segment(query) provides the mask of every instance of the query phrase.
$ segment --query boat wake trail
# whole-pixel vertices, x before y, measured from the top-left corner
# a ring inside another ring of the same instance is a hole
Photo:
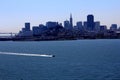
[[[11,55],[22,56],[35,57],[56,57],[54,55],[44,54],[32,54],[22,53],[18,53],[6,52],[0,52],[0,54],[5,55]]]

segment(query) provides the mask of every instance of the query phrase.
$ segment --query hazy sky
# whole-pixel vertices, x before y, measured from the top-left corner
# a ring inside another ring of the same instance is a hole
[[[25,22],[31,22],[31,26],[36,26],[42,23],[43,24],[48,21],[58,21],[62,23],[64,20],[69,19],[70,13],[72,13],[74,21],[74,25],[76,21],[86,21],[86,16],[89,14],[93,14],[95,17],[95,21],[99,21],[102,23],[100,24],[107,25],[108,27],[113,23],[115,23],[119,25],[120,27],[120,0],[0,0],[0,32],[17,32],[23,27]]]

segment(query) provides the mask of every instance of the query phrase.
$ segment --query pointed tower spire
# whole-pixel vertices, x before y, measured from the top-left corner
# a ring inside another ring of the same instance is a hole
[[[70,24],[71,30],[73,27],[73,20],[71,12],[70,14]]]
[[[72,13],[70,13],[70,18],[72,18]]]

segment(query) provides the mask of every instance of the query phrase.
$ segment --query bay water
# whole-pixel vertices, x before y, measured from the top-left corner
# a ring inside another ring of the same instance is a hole
[[[2,53],[6,52],[7,53],[14,53],[39,54],[46,54],[55,55],[55,57],[48,57],[32,56],[28,56],[8,55],[0,54],[0,80],[120,80],[120,40],[118,39],[114,40],[104,39],[102,40],[85,40],[57,41],[26,41],[22,42],[21,40],[20,42],[14,41],[16,42],[10,41],[5,41],[7,42],[1,41],[0,44],[0,52]]]

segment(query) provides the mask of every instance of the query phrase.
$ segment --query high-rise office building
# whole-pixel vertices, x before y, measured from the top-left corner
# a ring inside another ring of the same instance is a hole
[[[40,28],[37,26],[33,26],[32,31],[33,29],[33,34],[34,36],[38,36],[40,33]]]
[[[83,28],[86,32],[87,30],[87,24],[86,20],[83,24]]]
[[[47,31],[47,27],[45,25],[41,24],[39,25],[40,33],[40,34],[45,33],[43,32]]]
[[[107,26],[105,25],[101,25],[100,27],[100,31],[104,32],[107,31]]]
[[[77,22],[76,24],[76,28],[81,31],[83,30],[82,22]]]
[[[70,23],[67,19],[65,22],[64,20],[64,28],[66,29],[70,29]]]
[[[117,30],[117,24],[112,24],[110,28],[110,30],[115,31]]]
[[[52,22],[50,21],[46,23],[47,28],[53,28],[57,26],[58,24],[58,22]]]
[[[96,22],[95,23],[95,29],[93,30],[97,31],[100,31],[100,22],[98,21]]]
[[[87,18],[87,30],[89,31],[93,31],[95,27],[94,20],[94,16],[92,15],[88,15]]]
[[[19,32],[18,36],[23,37],[29,37],[33,35],[32,31],[30,29],[30,23],[28,21],[26,24],[25,22],[25,27],[21,29],[23,30]]]
[[[30,31],[30,23],[25,23],[25,31]]]
[[[70,28],[73,29],[73,21],[72,14],[70,14]]]

